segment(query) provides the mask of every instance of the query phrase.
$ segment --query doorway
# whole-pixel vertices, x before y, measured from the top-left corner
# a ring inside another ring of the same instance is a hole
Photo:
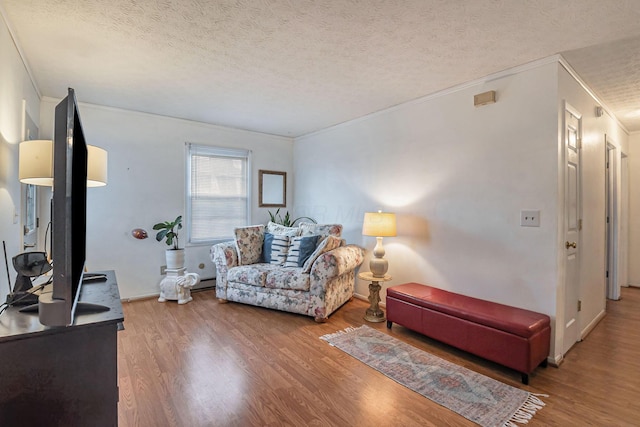
[[[21,217],[22,237],[23,251],[33,251],[37,250],[38,239],[38,235],[37,231],[38,223],[37,211],[38,207],[37,200],[37,187],[32,184],[21,184],[21,190],[22,194],[21,199]]]
[[[627,156],[623,153],[619,153],[614,143],[605,135],[605,164],[606,220],[605,228],[606,232],[606,298],[613,300],[620,300],[620,287],[628,283],[627,271],[628,227],[628,165]]]

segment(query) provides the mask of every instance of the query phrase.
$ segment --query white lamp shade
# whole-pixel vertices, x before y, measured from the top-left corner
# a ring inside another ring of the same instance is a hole
[[[396,226],[396,217],[394,213],[387,213],[378,211],[380,212],[369,212],[365,213],[362,231],[362,234],[366,236],[383,237],[392,237],[397,235]]]
[[[20,143],[19,148],[19,179],[22,183],[53,187],[53,142],[50,140],[33,140]],[[107,185],[107,174],[108,154],[106,150],[92,145],[87,145],[87,187],[97,187]]]
[[[52,159],[53,155],[53,145],[51,140],[31,140],[20,143],[19,148],[19,179],[21,183],[32,184],[42,186],[53,186],[53,163]]]
[[[106,150],[92,145],[87,145],[88,154],[87,161],[88,162],[87,169],[87,187],[98,187],[107,185],[107,176],[108,154]]]

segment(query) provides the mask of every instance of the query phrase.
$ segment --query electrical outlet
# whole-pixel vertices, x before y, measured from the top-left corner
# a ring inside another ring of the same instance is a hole
[[[167,266],[165,265],[164,265],[160,267],[160,273],[161,275],[165,275],[166,273]]]
[[[521,210],[521,216],[520,225],[528,227],[540,227],[540,210]]]

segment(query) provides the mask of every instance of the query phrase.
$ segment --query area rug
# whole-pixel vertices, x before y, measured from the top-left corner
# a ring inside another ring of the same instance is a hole
[[[518,423],[527,423],[544,404],[537,395],[505,384],[437,357],[365,325],[357,328],[350,328],[320,337],[324,341],[361,361],[402,385],[484,427],[514,426]]]

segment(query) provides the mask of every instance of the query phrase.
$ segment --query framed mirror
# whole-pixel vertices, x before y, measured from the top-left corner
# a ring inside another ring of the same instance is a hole
[[[259,170],[259,207],[286,207],[286,172],[273,171],[267,170]]]

